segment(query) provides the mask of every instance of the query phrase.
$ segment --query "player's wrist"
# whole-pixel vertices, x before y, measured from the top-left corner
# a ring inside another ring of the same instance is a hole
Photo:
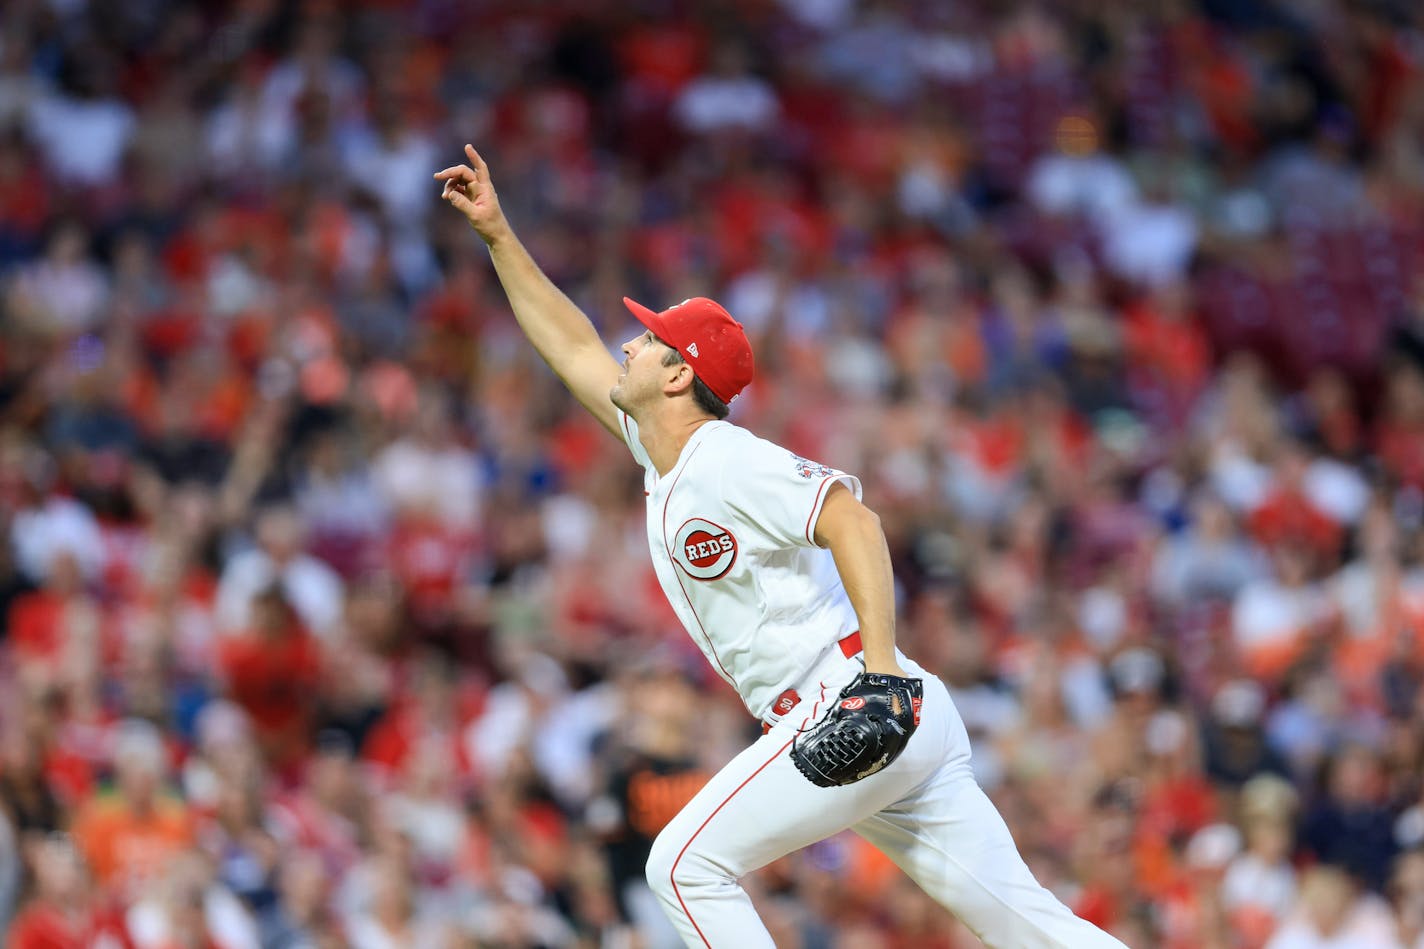
[[[513,229],[506,219],[501,219],[487,226],[475,226],[477,232],[490,250],[495,250],[501,245],[508,243],[513,239]]]
[[[899,665],[897,658],[892,654],[887,657],[881,657],[866,655],[864,659],[865,672],[873,674],[880,674],[904,678],[911,678]]]
[[[866,671],[866,675],[872,675],[885,676],[894,679],[909,679],[914,678],[898,666],[891,665],[882,667],[872,668],[867,666]]]

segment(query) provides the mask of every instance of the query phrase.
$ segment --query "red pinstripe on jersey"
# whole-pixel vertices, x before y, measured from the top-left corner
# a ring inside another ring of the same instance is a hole
[[[736,689],[736,682],[723,666],[712,642],[703,625],[681,576],[674,562],[672,571],[702,634],[707,643],[719,672],[725,680]],[[670,561],[674,561],[673,552],[668,542],[667,521],[668,504],[678,482],[690,464],[692,457],[703,444],[700,442],[694,446],[686,461],[681,466],[665,496],[662,523],[664,546]]]

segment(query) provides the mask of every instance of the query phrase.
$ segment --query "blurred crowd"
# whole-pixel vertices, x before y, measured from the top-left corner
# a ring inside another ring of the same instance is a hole
[[[0,931],[11,948],[197,949],[675,946],[641,879],[650,839],[711,772],[757,734],[757,726],[684,636],[650,572],[637,467],[567,396],[519,335],[477,240],[430,179],[471,140],[488,160],[505,209],[538,260],[615,345],[633,333],[623,294],[660,307],[699,293],[719,298],[752,332],[760,373],[732,418],[798,453],[861,475],[896,559],[902,648],[949,683],[975,743],[975,768],[1038,877],[1074,909],[1138,949],[1421,949],[1424,928],[1424,7],[1409,0],[1054,0],[798,0],[543,2],[8,0],[0,8],[0,528]],[[967,949],[979,943],[852,833],[778,861],[744,881],[782,948]]]

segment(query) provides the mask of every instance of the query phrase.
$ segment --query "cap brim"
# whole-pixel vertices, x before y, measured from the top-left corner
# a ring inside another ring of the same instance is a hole
[[[625,296],[623,300],[625,305],[642,324],[666,342],[663,332],[663,321],[659,313]]]

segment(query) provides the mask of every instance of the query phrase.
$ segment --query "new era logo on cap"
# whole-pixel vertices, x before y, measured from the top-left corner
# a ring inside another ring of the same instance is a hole
[[[697,360],[694,370],[697,376],[722,402],[730,402],[753,378],[754,362],[750,343],[742,326],[716,302],[704,297],[694,297],[658,313],[625,296],[624,303],[640,322],[660,339],[680,352],[685,358]]]

